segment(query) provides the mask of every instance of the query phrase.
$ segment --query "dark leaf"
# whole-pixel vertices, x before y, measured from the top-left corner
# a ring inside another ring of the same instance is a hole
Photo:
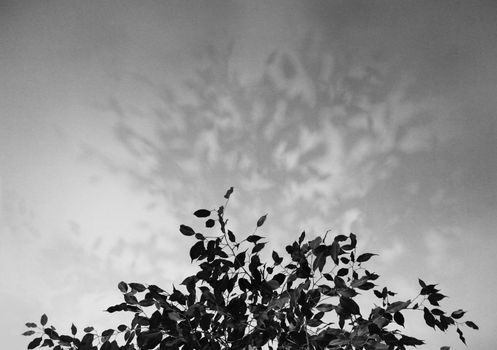
[[[215,225],[215,221],[213,219],[209,219],[205,222],[205,226],[208,228],[212,228]]]
[[[205,240],[204,234],[203,236],[201,233],[196,233],[195,236],[196,239],[201,240]]]
[[[250,290],[251,289],[251,285],[249,281],[243,278],[240,278],[238,282],[239,286],[242,291]]]
[[[426,288],[427,285],[426,284],[424,281],[418,278],[418,281],[420,285],[422,288]]]
[[[234,262],[234,269],[236,270],[240,268],[240,267],[245,265],[245,261],[246,253],[245,251],[242,252],[236,255]]]
[[[323,323],[321,320],[314,318],[313,318],[308,321],[307,322],[307,326],[312,327],[317,327]]]
[[[434,327],[436,323],[436,321],[434,317],[426,307],[424,309],[424,319],[427,325],[431,327]]]
[[[266,244],[267,243],[258,243],[253,247],[252,252],[252,254],[254,254],[262,250]]]
[[[447,296],[438,293],[434,293],[429,295],[428,299],[431,304],[435,306],[439,306],[438,302]]]
[[[118,288],[122,293],[126,293],[128,289],[128,285],[125,282],[121,281],[120,283],[119,281]]]
[[[95,329],[92,327],[85,327],[84,330],[84,332],[89,333],[93,331]]]
[[[350,314],[359,314],[360,316],[360,310],[358,305],[353,299],[345,297],[341,297],[340,300],[340,306],[341,306]]]
[[[339,243],[335,240],[334,240],[330,247],[330,249],[329,253],[335,265],[338,265],[338,257],[340,249],[340,247]]]
[[[185,225],[180,225],[180,231],[183,235],[187,236],[191,236],[195,235],[195,231],[190,227]]]
[[[248,236],[246,240],[249,242],[254,243],[255,243],[259,240],[263,238],[262,236],[255,235],[252,235]]]
[[[439,349],[442,350],[450,350],[450,347],[448,346],[443,346]]]
[[[43,347],[47,346],[52,347],[54,346],[54,342],[50,339],[46,339],[42,342],[44,343],[40,346]]]
[[[225,195],[224,196],[225,199],[229,199],[231,195],[233,192],[234,188],[232,187],[230,187],[227,191]]]
[[[267,214],[266,214],[262,216],[258,219],[257,223],[257,227],[261,227],[264,223],[267,217]]]
[[[31,328],[35,328],[37,327],[36,323],[30,322],[29,322],[25,324],[27,328],[28,327]]]
[[[451,317],[455,319],[459,319],[464,316],[465,313],[466,312],[460,309],[458,310],[457,310],[453,312],[452,311]]]
[[[39,337],[34,339],[28,344],[27,350],[28,349],[33,349],[35,348],[41,343],[42,339],[43,338]]]
[[[25,331],[25,332],[21,334],[24,336],[30,336],[36,333],[35,332],[34,330],[27,330],[29,331]]]
[[[277,252],[273,251],[272,254],[272,258],[274,261],[274,265],[280,265],[283,260],[284,259],[280,257]]]
[[[299,244],[301,244],[305,238],[305,231],[303,231],[300,236],[299,239]]]
[[[75,325],[73,323],[71,326],[71,331],[72,335],[76,335],[77,331],[77,329]]]
[[[124,299],[126,303],[133,305],[138,304],[138,302],[137,298],[133,295],[129,293],[125,294],[124,295]]]
[[[359,263],[365,262],[367,261],[373,256],[378,255],[376,254],[368,253],[364,253],[358,256],[356,261]]]
[[[331,304],[318,304],[320,305],[316,306],[316,309],[322,312],[328,312],[336,308],[335,307],[335,306]]]
[[[45,326],[48,320],[48,316],[47,318],[46,314],[43,314],[41,317],[40,322],[42,326]]]
[[[209,217],[211,213],[211,211],[206,209],[200,209],[196,211],[195,210],[194,215],[197,217],[202,218]]]
[[[129,283],[129,285],[130,287],[138,292],[142,292],[146,290],[146,288],[143,284],[137,283]]]
[[[404,319],[403,315],[399,312],[395,312],[394,315],[394,319],[396,323],[403,327],[404,327]]]
[[[45,334],[47,334],[50,338],[54,340],[58,340],[59,338],[59,336],[57,332],[50,328],[45,328],[44,330]]]
[[[277,280],[273,279],[269,281],[268,280],[267,285],[273,290],[275,290],[280,287],[280,283]]]
[[[198,258],[206,252],[205,250],[204,243],[203,241],[199,241],[193,245],[190,250],[189,254],[192,261]]]
[[[124,303],[122,303],[120,304],[108,307],[106,311],[110,313],[121,311],[125,310],[126,304]]]
[[[410,300],[404,302],[400,301],[399,301],[389,304],[385,311],[388,313],[394,313],[402,310],[409,306],[410,302]]]
[[[103,331],[101,336],[104,337],[109,337],[113,335],[114,334],[114,330],[112,329],[108,329],[104,331]]]
[[[376,285],[371,282],[367,282],[357,287],[362,290],[367,290],[371,289],[375,287],[375,286]]]
[[[349,237],[351,241],[351,244],[352,248],[355,248],[357,244],[357,242],[356,235],[354,233],[350,233]]]
[[[432,314],[440,316],[440,315],[444,315],[445,313],[445,312],[439,309],[435,308],[434,307],[431,311]]]
[[[466,341],[463,335],[463,333],[458,327],[456,330],[459,336],[459,338],[466,346]]]
[[[74,338],[66,335],[61,335],[59,338],[60,341],[68,344],[72,343],[72,342]]]
[[[236,238],[232,231],[230,230],[228,230],[228,237],[231,242],[236,242]]]
[[[402,345],[412,346],[416,346],[423,345],[424,343],[424,341],[420,340],[419,339],[403,335],[402,336],[400,340],[400,341]]]
[[[466,321],[465,323],[467,326],[476,330],[480,329],[479,328],[474,322],[470,321]]]

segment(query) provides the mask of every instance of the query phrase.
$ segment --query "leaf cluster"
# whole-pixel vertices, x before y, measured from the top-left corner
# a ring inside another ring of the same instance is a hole
[[[397,300],[393,291],[376,285],[379,275],[366,269],[365,264],[377,254],[357,252],[357,236],[352,233],[328,238],[328,234],[309,239],[303,231],[299,238],[285,247],[285,252],[266,252],[267,238],[257,233],[267,220],[267,214],[260,217],[252,234],[241,238],[229,229],[225,213],[233,188],[225,193],[226,204],[216,209],[199,209],[193,213],[204,225],[209,234],[202,233],[186,225],[180,225],[179,232],[194,240],[189,251],[190,259],[198,265],[198,272],[183,279],[180,287],[167,291],[155,285],[120,282],[118,288],[123,296],[123,302],[109,307],[106,312],[130,312],[133,316],[131,323],[99,332],[92,327],[85,327],[82,335],[77,336],[77,326],[71,325],[71,335],[60,335],[53,326],[47,326],[48,318],[43,314],[38,325],[32,322],[25,324],[29,328],[23,335],[36,337],[28,344],[28,350],[46,346],[53,349],[106,350],[158,349],[164,350],[274,349],[378,349],[404,349],[424,344],[422,340],[407,335],[403,330],[407,312],[421,312],[427,326],[444,331],[451,327],[455,327],[460,339],[465,343],[462,326],[479,329],[474,322],[461,320],[466,312],[460,309],[451,313],[441,310],[439,303],[445,297],[436,286],[419,279],[420,291],[414,298]],[[379,301],[366,314],[357,303],[357,295],[371,292]]]

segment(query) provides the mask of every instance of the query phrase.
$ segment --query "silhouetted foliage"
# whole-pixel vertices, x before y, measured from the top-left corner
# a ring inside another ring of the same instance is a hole
[[[377,254],[367,253],[357,254],[357,239],[353,233],[328,237],[329,232],[309,240],[303,231],[297,240],[286,246],[284,253],[273,251],[266,261],[263,253],[268,240],[256,232],[266,222],[267,214],[260,217],[252,234],[241,238],[229,229],[225,213],[233,188],[225,193],[226,203],[217,209],[199,209],[193,214],[204,221],[211,234],[203,234],[186,225],[180,225],[180,233],[194,240],[189,252],[190,258],[198,263],[198,273],[184,278],[180,290],[173,286],[171,292],[154,285],[119,282],[118,287],[125,301],[109,307],[106,312],[131,312],[134,316],[130,324],[99,332],[92,327],[86,327],[78,336],[78,329],[72,324],[70,335],[59,334],[54,326],[49,326],[47,315],[42,315],[39,325],[32,322],[26,323],[28,329],[23,335],[36,337],[28,344],[28,349],[47,347],[55,350],[68,349],[90,350],[143,349],[178,350],[203,349],[207,350],[234,349],[338,349],[405,349],[410,346],[424,345],[423,341],[405,334],[403,330],[405,318],[409,311],[421,312],[428,327],[445,331],[450,327],[455,327],[461,341],[465,343],[462,326],[479,329],[474,322],[461,320],[466,311],[458,310],[451,313],[441,310],[439,303],[445,297],[436,286],[419,279],[420,291],[413,299],[394,299],[397,293],[375,284],[379,275],[366,269],[365,263]],[[379,304],[371,308],[367,316],[356,301],[358,294],[369,291],[373,293]]]

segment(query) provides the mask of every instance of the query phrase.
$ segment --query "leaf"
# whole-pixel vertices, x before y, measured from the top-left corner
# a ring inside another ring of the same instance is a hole
[[[133,295],[129,293],[125,294],[124,293],[124,298],[126,303],[133,305],[138,304],[138,302],[137,298]]]
[[[189,254],[192,261],[198,258],[205,253],[204,241],[199,241],[193,245],[190,250]]]
[[[404,319],[403,315],[399,312],[395,312],[394,315],[394,319],[396,323],[403,327],[404,327]]]
[[[183,235],[187,236],[191,236],[195,235],[195,231],[190,227],[186,225],[180,225],[180,231]]]
[[[272,258],[274,261],[274,265],[280,265],[283,260],[284,259],[280,257],[277,252],[273,251],[272,254]]]
[[[113,335],[114,334],[114,330],[112,329],[108,329],[104,331],[103,331],[101,336],[104,337],[109,337]]]
[[[249,236],[248,236],[246,240],[251,243],[258,243],[256,242],[264,237],[256,235],[251,235]]]
[[[215,221],[213,219],[209,219],[205,222],[205,226],[208,228],[212,228],[215,225]]]
[[[146,290],[146,288],[143,284],[137,283],[129,283],[129,285],[130,287],[138,292],[142,292]]]
[[[332,259],[336,266],[337,264],[338,266],[338,257],[340,249],[340,245],[339,244],[335,239],[329,248],[329,254],[330,254]]]
[[[422,288],[426,288],[427,285],[426,284],[424,281],[418,278],[418,281],[420,285]]]
[[[466,346],[466,341],[463,335],[463,333],[458,327],[456,330],[459,336],[459,338]]]
[[[375,287],[375,286],[376,285],[371,282],[367,282],[363,284],[358,287],[359,289],[363,290],[367,290],[371,289]]]
[[[320,304],[315,308],[321,312],[328,312],[336,308],[335,307],[335,306],[331,304]]]
[[[41,317],[40,322],[42,326],[45,326],[48,320],[48,316],[47,318],[46,314],[43,314]]]
[[[122,293],[126,293],[128,289],[128,287],[127,283],[126,283],[122,281],[120,283],[119,281],[118,288]]]
[[[267,282],[267,283],[269,287],[273,290],[275,290],[280,287],[280,283],[277,280],[273,279]]]
[[[301,244],[305,238],[305,231],[303,231],[300,236],[299,239],[299,244]]]
[[[230,187],[227,191],[225,195],[224,196],[225,199],[229,199],[231,195],[233,192],[234,188],[232,187]]]
[[[369,260],[372,256],[376,256],[377,254],[368,253],[364,253],[358,256],[356,261],[359,263],[365,262]]]
[[[236,242],[236,238],[232,231],[230,230],[228,230],[228,239],[232,242]]]
[[[450,350],[450,347],[448,346],[443,346],[439,349],[442,350]]]
[[[36,323],[30,322],[29,322],[25,324],[27,328],[28,327],[31,328],[35,328],[37,327]]]
[[[424,343],[424,341],[418,339],[413,337],[405,336],[407,335],[402,335],[402,337],[400,340],[400,342],[404,345],[410,346],[414,346],[423,345]]]
[[[399,311],[404,309],[409,306],[410,302],[410,300],[404,302],[400,301],[399,301],[389,304],[385,311],[388,313],[395,313]]]
[[[426,307],[424,309],[424,319],[426,324],[431,327],[434,327],[436,323],[436,321],[434,317]]]
[[[36,333],[35,332],[34,330],[27,330],[29,331],[25,331],[25,332],[21,334],[24,336],[30,336]]]
[[[461,309],[460,309],[458,310],[457,310],[453,312],[452,311],[451,317],[455,319],[459,319],[465,315],[463,314],[467,313]]]
[[[45,328],[44,330],[45,334],[47,334],[50,338],[54,340],[58,340],[59,338],[59,336],[57,332],[50,328]]]
[[[195,210],[194,215],[197,217],[202,218],[209,217],[211,213],[211,211],[206,209],[200,209],[196,211]]]
[[[46,339],[42,342],[44,343],[40,346],[43,347],[47,346],[52,347],[54,346],[54,342],[50,339]]]
[[[316,255],[316,258],[313,263],[313,271],[316,271],[314,270],[319,269],[320,272],[322,272],[326,262],[326,252],[323,250]],[[325,246],[320,246],[323,247]]]
[[[254,254],[262,250],[266,244],[267,243],[257,243],[252,250],[252,254]]]
[[[352,248],[355,248],[357,244],[357,239],[355,234],[354,233],[350,233],[349,237],[351,241],[351,244]]]
[[[358,305],[353,299],[345,297],[341,297],[340,300],[340,304],[348,313],[352,314],[356,314],[360,315],[360,309]]]
[[[257,227],[261,227],[264,223],[267,217],[267,214],[266,214],[262,216],[258,219],[257,223]]]
[[[435,308],[434,307],[431,311],[432,314],[440,316],[445,314],[445,312],[439,309]]]
[[[479,328],[474,322],[470,321],[466,321],[465,323],[467,326],[476,330],[480,329]]]
[[[84,332],[89,333],[93,331],[94,329],[94,327],[89,326],[91,327],[86,327],[84,328]]]
[[[72,335],[76,335],[77,331],[77,329],[75,325],[73,323],[71,326],[71,331]]]
[[[434,293],[429,295],[428,299],[431,304],[435,306],[439,306],[438,302],[446,297],[447,296],[438,293]]]
[[[34,339],[28,344],[27,350],[28,349],[33,349],[35,348],[41,343],[42,339],[43,338],[39,337]]]
[[[246,252],[244,251],[238,254],[237,254],[234,260],[234,269],[236,270],[240,268],[240,267],[245,265],[245,262]]]

